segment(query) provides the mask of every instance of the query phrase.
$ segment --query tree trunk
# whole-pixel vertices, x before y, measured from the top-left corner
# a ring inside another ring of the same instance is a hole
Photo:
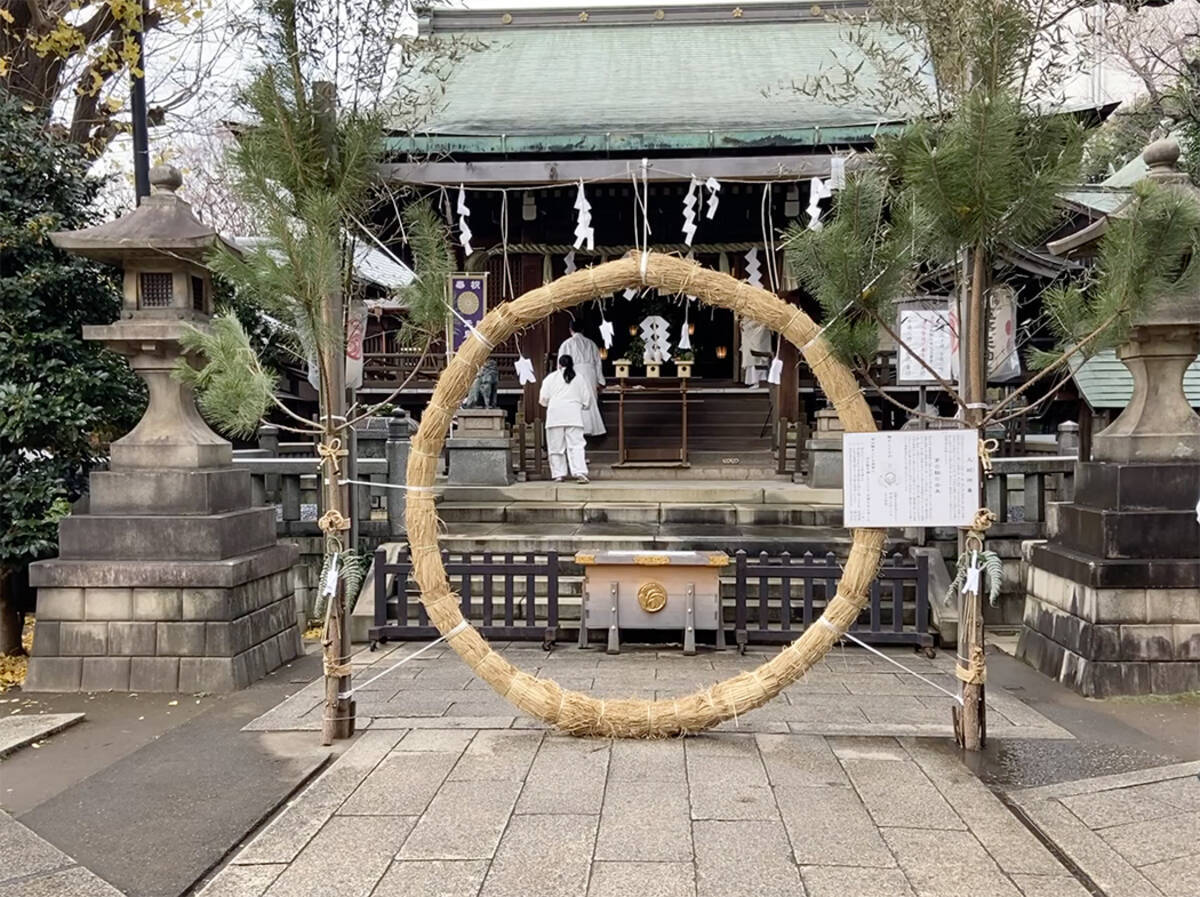
[[[0,568],[0,656],[20,656],[26,653],[22,643],[22,635],[25,617],[20,586],[21,567],[3,564]]]
[[[330,292],[321,308],[325,346],[317,349],[321,367],[323,445],[327,454],[322,469],[322,496],[326,515],[332,510],[348,521],[350,515],[349,486],[340,484],[343,456],[337,453],[348,450],[349,435],[346,431],[345,328],[342,291],[338,288]],[[353,703],[349,695],[350,634],[344,578],[339,575],[330,603],[324,660],[325,674],[325,708],[321,742],[328,746],[334,739],[350,737],[354,732]],[[331,82],[316,82],[313,86],[313,102],[319,130],[330,159],[336,158],[336,93]],[[326,532],[325,553],[339,547],[349,549],[350,529]]]
[[[985,294],[987,254],[982,246],[975,246],[972,251],[970,284],[965,325],[965,382],[966,421],[971,427],[979,428],[984,417],[986,392],[987,347],[985,341],[987,313]],[[964,681],[962,688],[962,707],[959,730],[960,746],[969,751],[981,751],[984,740],[984,683]],[[962,597],[959,667],[966,661],[970,670],[974,658],[983,656],[983,629],[981,595],[978,590],[971,592],[963,590]],[[981,429],[979,439],[985,438]]]

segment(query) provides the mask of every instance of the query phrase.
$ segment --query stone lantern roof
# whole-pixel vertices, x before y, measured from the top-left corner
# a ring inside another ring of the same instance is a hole
[[[174,166],[160,165],[150,170],[151,194],[134,210],[112,221],[79,230],[53,232],[50,237],[54,245],[70,252],[103,262],[120,265],[135,259],[167,256],[202,264],[206,255],[219,244],[237,253],[237,248],[223,239],[213,227],[200,221],[186,201],[176,194],[183,181],[180,172]]]

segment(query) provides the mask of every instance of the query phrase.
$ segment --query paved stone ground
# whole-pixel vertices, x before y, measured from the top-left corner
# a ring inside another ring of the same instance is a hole
[[[1182,897],[1200,894],[1200,762],[1191,762],[1141,771],[1081,780],[1019,791],[1011,794],[1013,802],[1086,878],[1108,897]]]
[[[5,813],[0,812],[0,897],[123,897],[119,891]]]
[[[855,736],[864,735],[951,737],[950,698],[938,688],[956,694],[952,655],[942,652],[932,660],[906,649],[889,649],[886,654],[928,679],[929,685],[859,648],[835,649],[822,662],[775,700],[740,719],[723,724],[719,730],[758,733]],[[421,646],[391,644],[375,652],[363,651],[354,657],[359,729],[476,729],[543,728],[540,724],[524,717],[463,665],[448,647],[440,644],[373,682],[366,682]],[[583,650],[564,644],[547,654],[535,643],[496,645],[519,668],[600,697],[668,697],[687,693],[761,664],[774,650],[768,648],[750,649],[745,656],[703,649],[697,656],[686,657],[677,649],[628,648],[612,657],[599,648]],[[1001,689],[989,693],[988,733],[990,738],[1071,738],[1070,733]],[[322,711],[322,684],[316,681],[246,727],[250,730],[319,730]]]
[[[862,650],[835,653],[772,705],[702,737],[651,742],[566,738],[519,717],[440,645],[360,690],[357,696],[366,729],[349,750],[292,802],[208,884],[203,897],[292,897],[336,893],[343,897],[398,897],[409,894],[492,897],[677,897],[774,897],[1089,897],[1086,889],[991,791],[966,770],[943,737],[948,733],[949,698]],[[604,695],[678,693],[758,663],[764,657],[709,652],[687,659],[676,651],[630,650],[617,657],[570,647],[545,655],[538,647],[507,646],[509,659],[569,685]],[[991,713],[993,737],[1071,738],[1069,734],[1010,696],[1000,694]],[[319,689],[310,686],[251,724],[252,729],[315,728],[319,723]],[[940,686],[953,689],[950,660],[889,652]],[[390,651],[357,655],[357,681],[363,683],[417,646],[390,646]]]
[[[0,717],[0,759],[21,748],[39,741],[73,725],[85,718],[83,713],[16,714]]]

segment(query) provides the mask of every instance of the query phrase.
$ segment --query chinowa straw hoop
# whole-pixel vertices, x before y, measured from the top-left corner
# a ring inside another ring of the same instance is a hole
[[[637,738],[665,737],[697,732],[761,706],[798,678],[826,653],[858,616],[878,569],[885,537],[882,529],[856,529],[836,597],[829,601],[820,626],[810,626],[799,638],[761,666],[675,700],[599,700],[520,671],[492,649],[479,632],[469,625],[456,630],[463,621],[458,598],[451,590],[441,561],[434,501],[408,501],[406,520],[415,576],[430,620],[469,667],[517,708],[563,731],[574,735]],[[673,294],[687,292],[710,304],[732,309],[778,332],[799,347],[847,432],[874,432],[874,422],[853,374],[834,356],[812,319],[775,295],[680,258],[654,253],[644,260],[636,251],[621,259],[572,273],[495,308],[484,317],[443,371],[414,439],[407,470],[407,484],[418,487],[432,487],[436,467],[452,418],[489,353],[488,345],[500,345],[517,331],[555,312],[628,287],[646,285]]]

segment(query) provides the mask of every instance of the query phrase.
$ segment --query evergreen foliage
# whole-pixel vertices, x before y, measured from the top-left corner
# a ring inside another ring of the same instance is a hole
[[[87,162],[76,146],[46,134],[41,119],[25,111],[0,88],[0,482],[4,485],[0,508],[0,655],[20,651],[20,626],[12,588],[15,573],[29,561],[54,554],[57,546],[57,521],[70,512],[70,504],[86,490],[88,469],[104,458],[107,442],[132,428],[145,406],[145,389],[120,356],[82,338],[82,325],[111,323],[120,313],[120,295],[114,271],[54,249],[47,234],[95,223],[88,206],[101,184],[87,175]]]
[[[1134,186],[1132,201],[1121,214],[1110,217],[1108,228],[1100,242],[1098,263],[1091,281],[1060,286],[1047,292],[1044,297],[1050,323],[1060,343],[1053,352],[1031,352],[1030,366],[1044,368],[1077,346],[1084,356],[1124,343],[1137,316],[1158,306],[1194,296],[1200,284],[1200,203],[1189,192],[1143,180]]]
[[[176,368],[175,376],[192,387],[198,398],[198,407],[207,419],[219,421],[228,434],[241,438],[253,437],[270,406],[278,378],[262,368],[248,335],[234,312],[225,312],[215,316],[209,329],[190,328],[181,340],[182,346],[194,356],[204,359],[198,368],[182,361]]]
[[[909,282],[917,231],[912,215],[904,216],[905,203],[897,201],[895,217],[888,215],[888,185],[879,171],[867,170],[849,175],[845,188],[836,194],[832,218],[822,229],[813,231],[794,224],[785,238],[786,264],[821,306],[826,327],[824,335],[844,361],[851,364],[869,362],[878,348],[879,320],[889,322],[895,317],[894,301]]]
[[[85,490],[88,469],[104,457],[105,443],[132,428],[145,406],[145,389],[120,356],[81,338],[84,324],[107,324],[119,316],[120,296],[114,271],[57,250],[50,243],[49,232],[95,224],[89,205],[100,184],[87,175],[87,161],[74,145],[46,134],[40,121],[0,93],[0,482],[5,483],[5,500],[0,503],[0,562],[17,562],[54,553],[57,544],[56,522]]]

